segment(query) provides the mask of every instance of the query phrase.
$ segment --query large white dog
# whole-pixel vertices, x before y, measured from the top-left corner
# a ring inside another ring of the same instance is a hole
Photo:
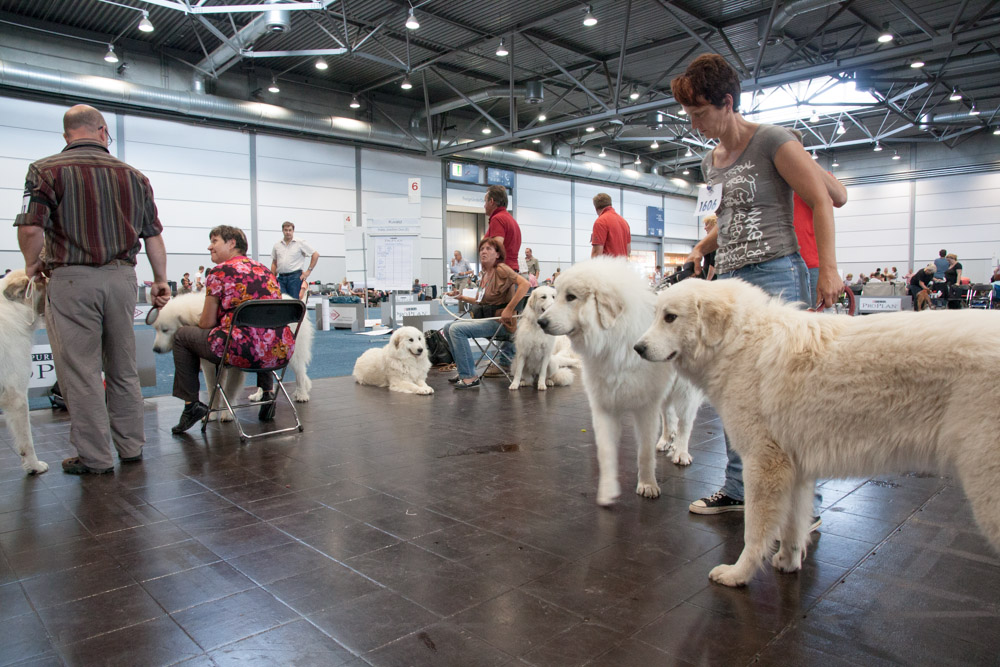
[[[21,458],[22,468],[29,474],[40,474],[48,470],[48,464],[38,460],[35,452],[30,425],[27,393],[31,372],[31,351],[34,331],[39,324],[44,310],[44,288],[37,285],[33,295],[29,294],[29,280],[23,270],[17,270],[10,273],[0,281],[0,335],[4,339],[0,349],[0,407],[3,411],[7,425],[13,435],[16,448]]]
[[[174,298],[161,308],[154,322],[155,336],[153,348],[156,353],[169,353],[172,349],[175,334],[180,327],[186,325],[197,325],[204,307],[204,293],[191,293]],[[289,366],[294,371],[296,384],[293,399],[297,402],[309,402],[312,383],[307,373],[308,366],[311,361],[314,335],[314,326],[307,313],[297,335],[295,349]],[[236,396],[243,384],[243,373],[229,372],[223,383],[228,396]],[[215,383],[215,365],[203,360],[202,367],[209,392]],[[256,395],[251,396],[252,400],[260,400],[262,394],[258,391]],[[222,420],[229,420],[231,416],[224,414]]]
[[[745,503],[745,548],[735,565],[719,565],[709,573],[712,580],[732,587],[749,582],[778,539],[781,545],[771,562],[785,573],[800,569],[808,543],[814,481],[818,478],[867,476],[891,471],[956,470],[981,529],[1000,551],[1000,448],[996,443],[1000,417],[992,401],[1000,390],[1000,313],[981,311],[898,313],[859,317],[815,315],[770,298],[761,290],[737,279],[712,282],[686,281],[660,294],[655,321],[635,347],[649,361],[672,361],[659,366],[674,367],[707,393],[744,465]]]
[[[423,332],[413,327],[401,327],[392,333],[389,343],[385,347],[366,350],[356,361],[352,375],[359,384],[387,387],[392,391],[426,395],[433,394],[435,390],[426,383],[426,378],[431,366]]]
[[[632,346],[652,322],[655,297],[646,280],[623,259],[598,258],[575,265],[563,273],[558,281],[556,301],[539,320],[541,328],[551,335],[567,335],[582,361],[584,382],[592,412],[599,468],[598,505],[611,505],[620,494],[617,456],[621,416],[628,414],[634,422],[638,451],[638,481],[636,493],[649,498],[659,497],[660,490],[655,478],[655,450],[671,451],[672,462],[683,465],[691,463],[688,445],[691,429],[703,397],[669,365],[648,364],[635,355]],[[656,436],[662,421],[662,434],[658,442]]]
[[[569,341],[565,336],[551,336],[546,334],[538,324],[538,319],[555,302],[556,290],[550,286],[537,287],[531,294],[524,310],[518,319],[515,337],[516,352],[513,366],[514,374],[509,390],[516,390],[529,384],[534,380],[538,391],[545,391],[548,386],[566,386],[572,384],[573,378],[571,367],[580,367],[580,361],[572,351]]]

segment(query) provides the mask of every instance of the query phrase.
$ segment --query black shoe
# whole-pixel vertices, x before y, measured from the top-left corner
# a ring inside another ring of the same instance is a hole
[[[122,463],[129,463],[140,462],[143,458],[143,453],[141,448],[140,451],[136,456],[128,457],[119,457]]]
[[[462,379],[460,375],[455,375],[455,376],[448,378],[448,382],[453,384],[458,382]]]
[[[276,410],[275,393],[272,389],[272,391],[265,391],[261,400],[270,402],[260,406],[258,417],[259,421],[265,422],[269,422],[274,420]]]
[[[454,384],[454,389],[459,390],[478,388],[480,387],[481,383],[480,379],[477,377],[471,383],[467,383],[463,381],[459,381]]]
[[[702,515],[710,515],[728,512],[743,512],[745,508],[744,501],[731,498],[720,490],[711,496],[694,501],[689,506],[689,512]]]
[[[206,415],[208,414],[209,410],[208,406],[198,401],[194,401],[185,406],[178,423],[171,430],[173,434],[180,434],[186,432]]]
[[[72,458],[68,458],[62,461],[62,467],[64,472],[68,474],[80,475],[87,474],[104,474],[114,472],[114,467],[103,469],[90,468],[82,463],[78,456]]]

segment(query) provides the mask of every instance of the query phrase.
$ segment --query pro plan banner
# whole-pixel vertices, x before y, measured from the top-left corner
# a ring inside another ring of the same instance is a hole
[[[47,345],[33,345],[31,352],[32,371],[29,383],[29,388],[49,388],[57,381],[51,346]]]

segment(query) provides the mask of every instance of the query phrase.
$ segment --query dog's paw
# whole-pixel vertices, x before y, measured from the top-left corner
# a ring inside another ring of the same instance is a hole
[[[784,543],[772,558],[771,562],[774,568],[787,573],[796,572],[802,568],[802,564],[805,554],[805,548],[799,547],[785,548]]]
[[[234,418],[231,412],[226,411],[219,414],[219,421],[224,423],[233,422]]]
[[[663,452],[669,452],[673,449],[672,444],[672,438],[667,438],[661,437],[656,444],[656,451]]]
[[[743,586],[748,583],[748,578],[741,573],[735,565],[729,565],[723,564],[717,566],[710,571],[709,576],[710,580],[723,585],[732,587]]]
[[[416,393],[420,395],[429,395],[434,393],[434,389],[429,386],[423,386],[419,387]]]
[[[513,391],[517,391],[523,383],[521,382],[512,382],[509,386],[509,390]]]
[[[546,391],[548,387],[547,386],[546,382],[543,381],[538,383],[537,388],[538,391]]]
[[[248,398],[249,401],[261,401],[263,397],[264,393],[262,389],[257,388],[257,390],[249,395]]]
[[[309,402],[310,398],[309,393],[304,390],[296,389],[292,396],[294,401],[300,403]]]
[[[548,386],[555,386],[555,384],[554,380],[550,377],[546,379],[545,384]],[[539,388],[541,391],[541,386]]]
[[[637,495],[648,498],[658,498],[660,495],[660,489],[658,485],[654,480],[652,483],[644,483],[640,481],[637,485],[636,491]]]
[[[675,450],[672,453],[671,460],[675,465],[686,466],[692,463],[693,459],[689,452],[682,452]]]
[[[22,467],[28,475],[32,475],[41,474],[47,471],[49,467],[47,463],[40,461],[37,458],[32,460],[22,459]]]
[[[608,506],[613,505],[621,493],[620,485],[617,480],[612,480],[611,482],[599,484],[597,496],[597,504],[601,506]]]

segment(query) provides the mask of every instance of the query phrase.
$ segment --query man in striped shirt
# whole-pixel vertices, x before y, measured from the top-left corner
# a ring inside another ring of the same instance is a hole
[[[163,306],[170,296],[166,270],[166,252],[151,186],[142,173],[112,156],[108,149],[111,139],[106,121],[96,108],[78,104],[67,111],[63,118],[66,147],[59,153],[31,164],[26,179],[23,207],[14,224],[28,277],[48,276],[46,325],[59,379],[71,418],[70,442],[79,454],[62,462],[63,471],[72,474],[113,472],[115,463],[108,445],[110,440],[123,463],[141,461],[144,441],[143,404],[136,364],[133,326],[137,280],[134,266],[144,238],[146,254],[155,278],[151,292],[155,306]]]

